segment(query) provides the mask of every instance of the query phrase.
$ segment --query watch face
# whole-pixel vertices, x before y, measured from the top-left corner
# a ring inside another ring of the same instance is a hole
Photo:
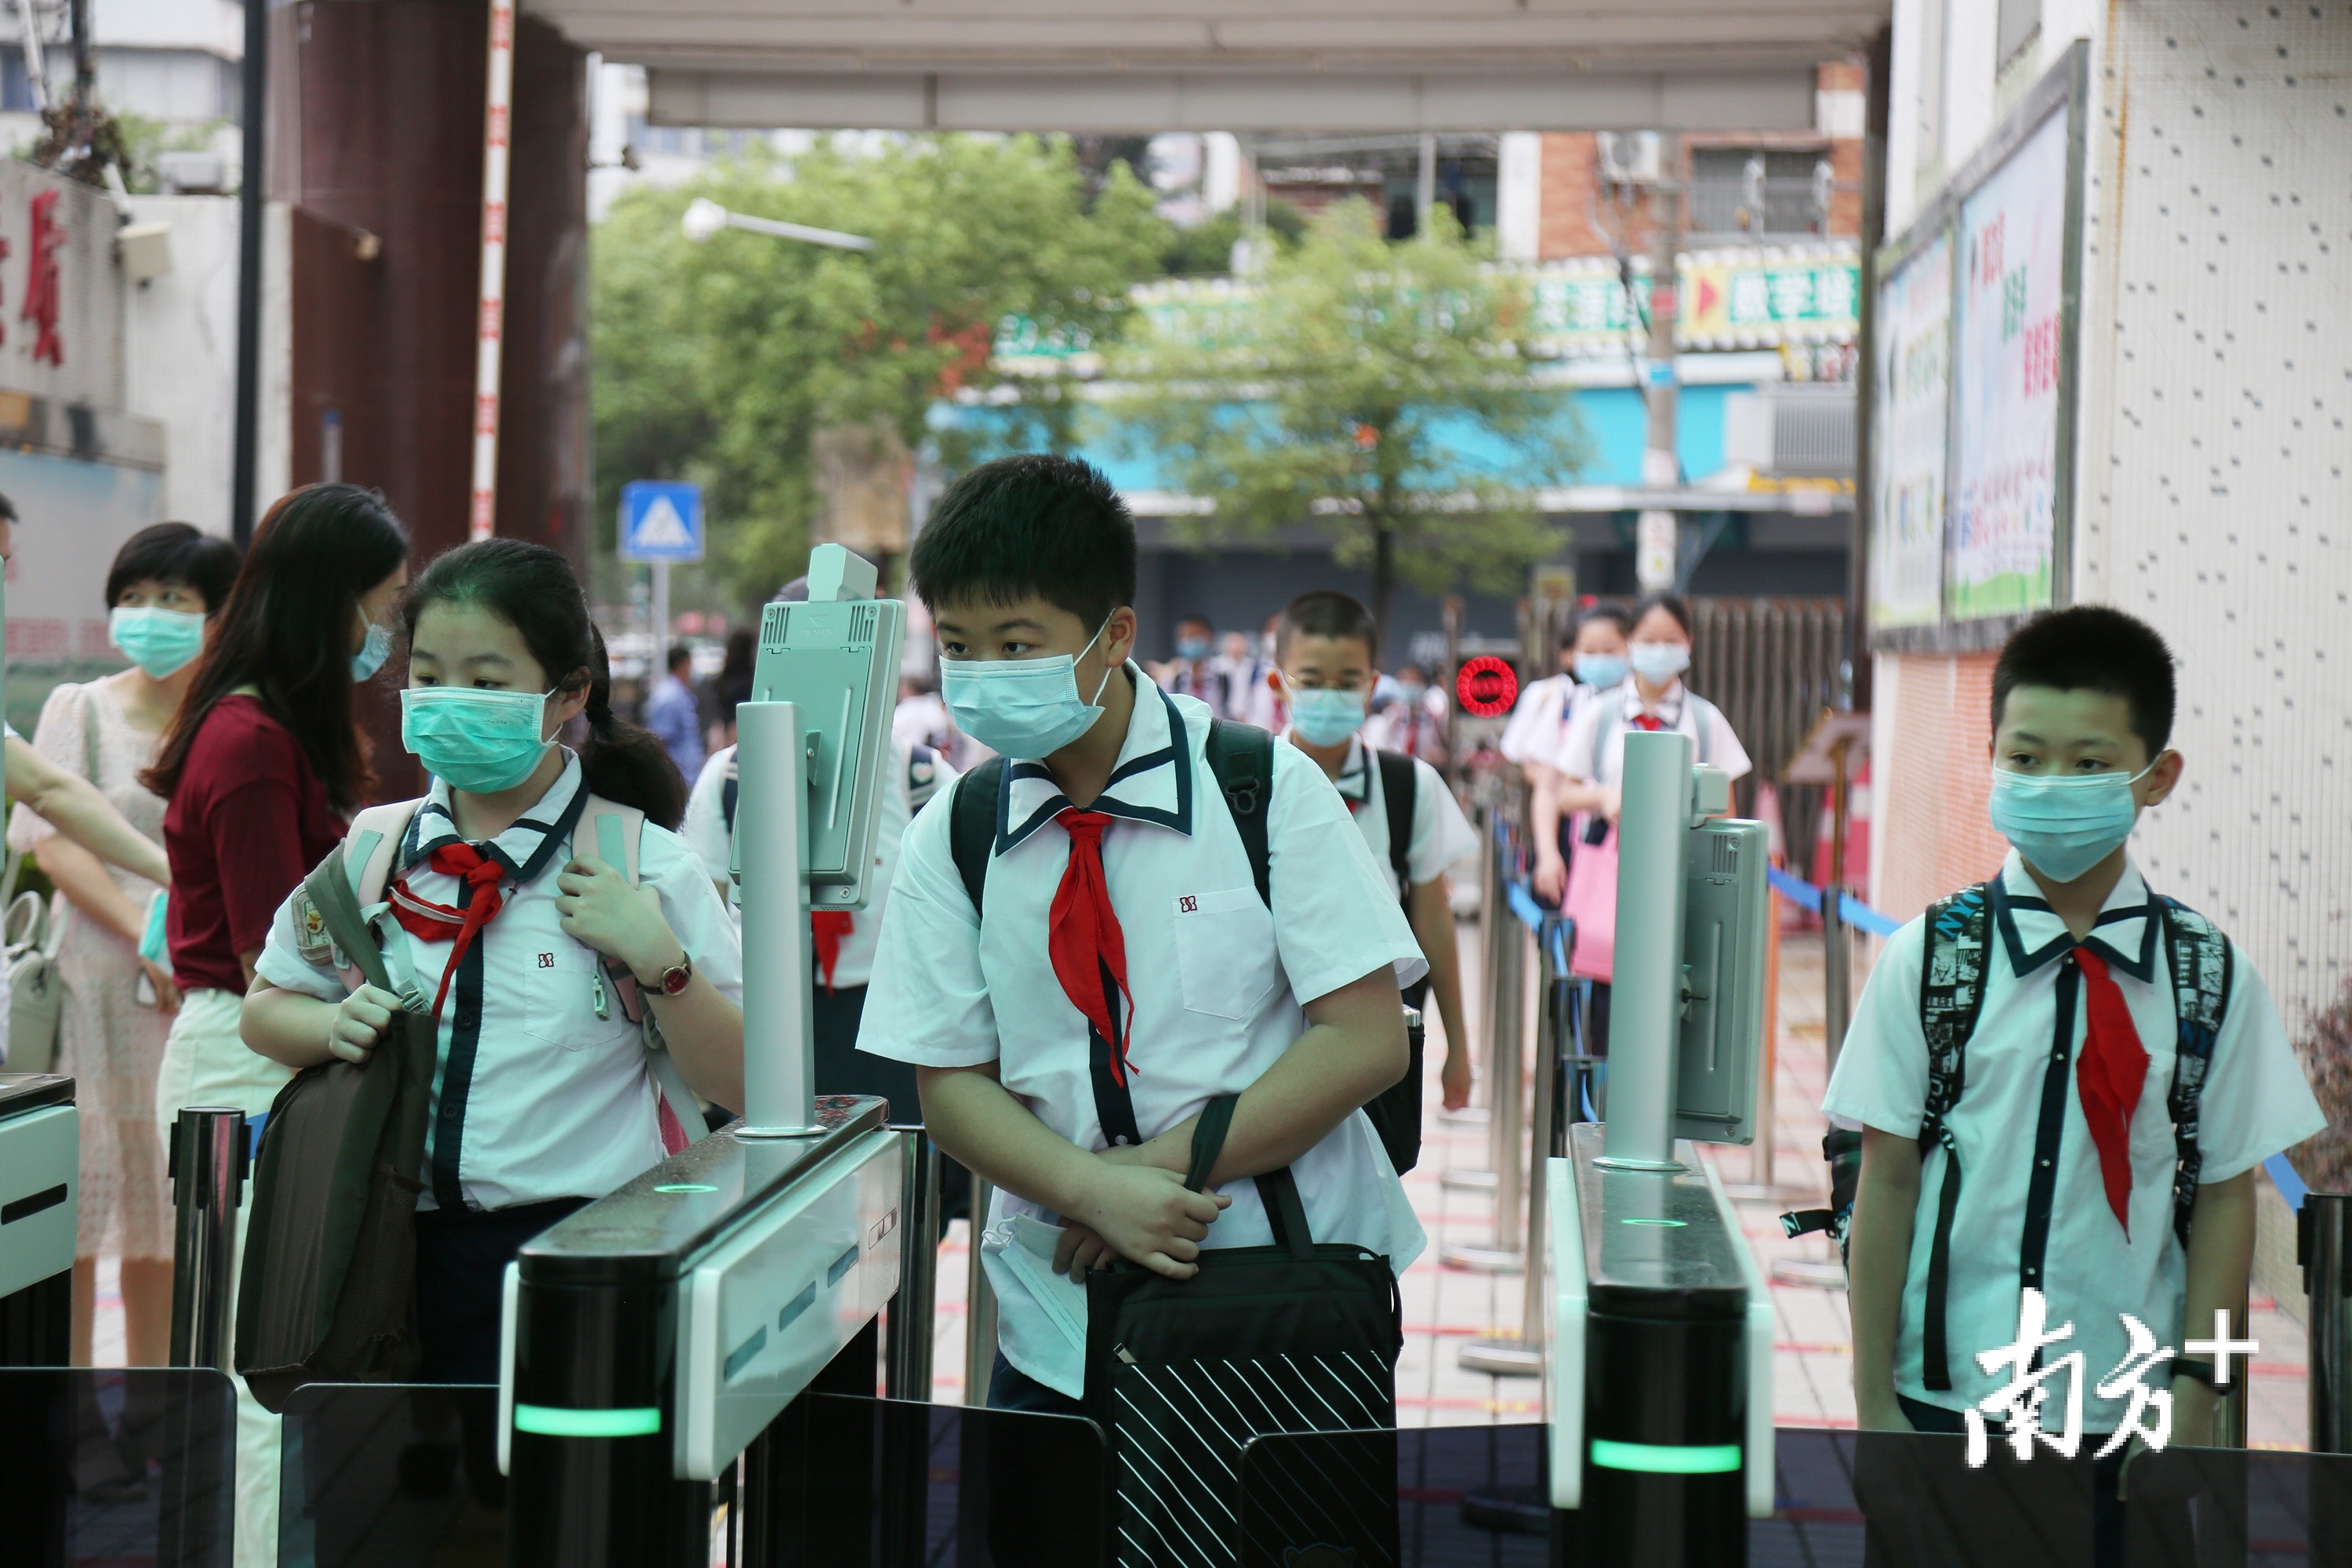
[[[692,973],[690,963],[683,963],[665,972],[662,977],[662,991],[667,995],[677,995],[690,984]]]

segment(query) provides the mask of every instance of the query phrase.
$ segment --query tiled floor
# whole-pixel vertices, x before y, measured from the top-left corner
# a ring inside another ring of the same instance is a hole
[[[1483,1335],[1515,1336],[1521,1319],[1524,1275],[1473,1272],[1441,1261],[1448,1247],[1494,1245],[1493,1203],[1488,1194],[1446,1187],[1439,1178],[1448,1168],[1482,1169],[1487,1164],[1487,1131],[1431,1115],[1420,1165],[1404,1182],[1428,1236],[1427,1247],[1402,1279],[1406,1342],[1396,1374],[1402,1426],[1451,1426],[1531,1422],[1541,1418],[1538,1380],[1472,1372],[1459,1363],[1462,1347]],[[1825,1078],[1820,941],[1793,933],[1781,945],[1773,1172],[1781,1197],[1739,1203],[1746,1234],[1768,1272],[1779,1258],[1828,1261],[1834,1254],[1821,1237],[1787,1241],[1776,1220],[1782,1208],[1820,1202],[1824,1184],[1818,1107]],[[1776,1373],[1776,1421],[1783,1426],[1850,1427],[1854,1424],[1849,1326],[1843,1290],[1775,1281],[1772,1288],[1780,1324]],[[2297,1324],[2258,1299],[2252,1322],[2260,1351],[2249,1386],[2250,1438],[2256,1447],[2301,1447],[2306,1429],[2304,1338]],[[940,1249],[933,1398],[960,1404],[964,1396],[965,1300],[969,1255],[966,1225],[954,1222]],[[95,1361],[99,1365],[121,1365],[125,1344],[114,1261],[100,1260]],[[1751,1151],[1725,1147],[1719,1166],[1727,1183],[1752,1182]],[[1426,1102],[1434,1109],[1444,1045],[1433,1014]],[[1464,973],[1479,973],[1476,925],[1462,927]]]

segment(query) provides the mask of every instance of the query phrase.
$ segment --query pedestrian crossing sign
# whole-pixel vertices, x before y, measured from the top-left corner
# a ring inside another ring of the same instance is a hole
[[[682,481],[633,481],[622,488],[619,540],[619,558],[632,562],[699,562],[704,557],[704,516],[699,485]]]

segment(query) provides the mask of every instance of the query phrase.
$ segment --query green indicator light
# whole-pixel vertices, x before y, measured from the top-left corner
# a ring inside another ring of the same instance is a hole
[[[687,1183],[658,1185],[653,1189],[656,1193],[671,1194],[711,1193],[719,1190],[714,1185]]]
[[[1676,1228],[1686,1227],[1687,1222],[1669,1218],[1644,1216],[1629,1216],[1621,1219],[1620,1223],[1629,1225]]]
[[[1590,1455],[1594,1465],[1613,1469],[1670,1474],[1708,1474],[1738,1471],[1742,1466],[1742,1452],[1739,1445],[1680,1446],[1653,1445],[1594,1438]]]
[[[517,1431],[560,1437],[615,1438],[659,1434],[662,1415],[657,1407],[634,1407],[602,1409],[577,1409],[519,1404],[514,1407],[514,1425]]]

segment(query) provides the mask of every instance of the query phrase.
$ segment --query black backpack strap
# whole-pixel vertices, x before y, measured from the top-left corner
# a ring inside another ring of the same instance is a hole
[[[1923,1383],[1928,1390],[1950,1390],[1946,1306],[1949,1271],[1951,1234],[1963,1181],[1957,1143],[1946,1121],[1965,1085],[1965,1048],[1981,1011],[1991,931],[1990,883],[1966,889],[1932,904],[1926,913],[1919,1015],[1928,1053],[1928,1084],[1919,1139],[1922,1144],[1940,1143],[1947,1159],[1940,1177],[1923,1315]]]
[[[730,835],[733,834],[740,795],[740,780],[735,765],[731,762],[722,780],[720,801],[724,826]]]
[[[1286,1166],[1255,1178],[1276,1243],[1287,1248],[1297,1261],[1311,1261],[1314,1245],[1303,1203],[1290,1169]],[[1224,1144],[1238,1096],[1224,1095],[1213,1098],[1203,1108],[1195,1127],[1185,1185],[1190,1191],[1202,1192]]]
[[[2167,897],[2162,901],[2162,920],[2173,985],[2178,1033],[2175,1064],[2168,1107],[2175,1130],[2174,1228],[2184,1251],[2188,1246],[2201,1164],[2200,1121],[2201,1093],[2221,1023],[2226,1015],[2233,976],[2233,955],[2228,941],[2210,920]]]
[[[1271,909],[1268,821],[1274,766],[1274,738],[1268,731],[1244,724],[1212,718],[1205,747],[1205,758],[1220,786],[1251,865],[1255,886],[1262,900]]]
[[[1401,898],[1409,902],[1411,891],[1409,857],[1417,802],[1418,782],[1413,759],[1384,750],[1371,752],[1381,781],[1388,834],[1389,861],[1399,887]]]
[[[956,780],[950,804],[951,815],[950,832],[951,855],[977,917],[981,914],[988,864],[993,854],[1004,765],[1003,757],[992,757]]]

